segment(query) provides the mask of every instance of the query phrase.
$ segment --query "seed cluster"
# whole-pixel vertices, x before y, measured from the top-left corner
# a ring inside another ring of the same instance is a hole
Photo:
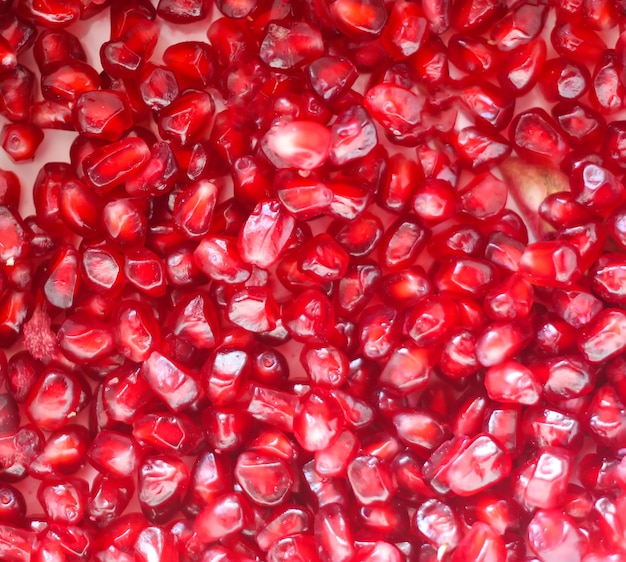
[[[75,131],[66,162],[43,163],[28,197],[17,174],[0,169],[0,561],[9,562],[622,562],[626,559],[626,188],[626,120],[626,1],[615,0],[214,0],[87,0],[0,0],[0,144],[19,170],[30,165],[48,129]],[[91,16],[110,23],[110,37],[90,61],[76,29]],[[164,45],[161,29],[205,26],[207,38]],[[35,213],[22,218],[19,204],[33,199]]]

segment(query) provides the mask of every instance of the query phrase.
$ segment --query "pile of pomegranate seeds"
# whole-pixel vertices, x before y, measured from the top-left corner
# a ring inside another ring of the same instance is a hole
[[[0,0],[0,144],[17,171],[0,170],[0,558],[1,562],[618,562],[626,560],[626,187],[626,1],[614,0],[214,0],[74,0]],[[32,161],[50,129],[76,132],[64,163]],[[92,57],[85,20],[110,23],[110,36]],[[164,43],[173,30],[201,30],[203,39]],[[31,197],[20,173],[37,165]],[[20,213],[32,199],[35,214]]]

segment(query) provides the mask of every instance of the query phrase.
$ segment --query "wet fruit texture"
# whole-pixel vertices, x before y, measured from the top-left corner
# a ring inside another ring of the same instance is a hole
[[[617,562],[626,560],[626,5],[618,0],[0,0],[0,217],[0,558],[1,562]],[[43,162],[54,145],[60,162]]]

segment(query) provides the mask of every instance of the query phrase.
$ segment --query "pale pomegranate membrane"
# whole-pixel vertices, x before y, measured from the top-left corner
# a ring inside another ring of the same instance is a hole
[[[0,0],[0,562],[626,562],[626,0]]]

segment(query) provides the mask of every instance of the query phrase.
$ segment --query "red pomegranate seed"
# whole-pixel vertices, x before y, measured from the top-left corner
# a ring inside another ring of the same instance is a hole
[[[47,431],[53,431],[62,427],[82,409],[81,402],[81,394],[84,390],[79,379],[75,376],[61,369],[49,368],[42,373],[40,378],[30,391],[26,403],[26,412],[30,420],[39,427]]]
[[[213,77],[216,71],[216,65],[215,54],[212,48],[207,44],[197,41],[189,41],[169,45],[163,53],[163,61],[174,73],[181,87],[200,88],[207,86]]]
[[[21,193],[21,187],[19,178],[12,172],[7,170],[2,170],[0,173],[0,205],[4,206],[14,211],[16,210],[19,205]]]
[[[539,83],[543,94],[546,99],[553,102],[558,101],[574,100],[579,98],[589,89],[591,82],[591,77],[586,67],[582,64],[564,57],[549,59],[544,66]]]
[[[315,169],[323,164],[329,156],[331,141],[331,135],[329,130],[321,124],[310,121],[284,121],[269,130],[262,140],[262,149],[267,158],[278,168],[299,168],[305,170]]]
[[[557,510],[541,510],[536,512],[533,518],[528,525],[527,536],[530,547],[539,557],[568,557],[582,560],[588,549],[588,543],[587,539],[580,530],[577,523],[570,517]]]
[[[553,28],[550,37],[552,43],[556,51],[563,56],[568,56],[583,63],[590,60],[597,60],[602,53],[606,48],[605,43],[593,29],[581,27],[579,22],[574,22],[565,20]]]
[[[215,112],[215,103],[208,93],[198,90],[186,90],[159,113],[157,123],[160,135],[164,140],[168,140],[177,145],[186,146],[196,142],[208,140],[210,122]]]
[[[35,533],[9,524],[2,524],[0,527],[0,552],[9,562],[25,562],[30,561],[36,537]]]
[[[299,400],[294,412],[293,430],[295,438],[306,451],[316,451],[326,449],[339,434],[344,422],[341,410],[338,403],[330,394],[325,391],[318,389],[310,392]]]
[[[356,69],[351,61],[345,58],[334,56],[319,56],[307,66],[306,74],[310,84],[315,93],[325,101],[330,103],[336,101],[351,87],[357,77],[357,73]]]
[[[420,251],[424,248],[429,234],[420,221],[408,215],[398,219],[388,227],[379,247],[383,265],[393,270],[400,270],[412,264],[415,260]]]
[[[500,62],[499,54],[495,46],[484,38],[466,35],[456,34],[449,38],[448,47],[448,53],[450,60],[454,65],[468,73],[484,74],[493,71]]]
[[[495,562],[503,562],[507,557],[505,544],[503,540],[488,524],[481,522],[476,522],[471,527],[467,534],[463,538],[454,552],[451,559],[452,562],[468,562],[471,560],[478,562],[486,562],[492,560]]]
[[[343,506],[337,503],[333,503],[320,507],[315,517],[315,521],[314,525],[316,542],[318,546],[318,550],[323,557],[330,560],[351,560],[355,553],[352,526]]]
[[[22,258],[27,256],[29,248],[29,242],[21,218],[18,213],[5,206],[0,206],[0,232],[1,236],[0,249],[0,263],[7,266],[11,267]]]
[[[537,242],[528,246],[520,258],[520,271],[532,285],[565,288],[572,283],[577,281],[582,274],[579,253],[574,246],[564,241],[547,241],[545,242]]]
[[[498,69],[498,81],[504,90],[512,96],[518,97],[528,93],[537,83],[546,60],[546,53],[547,49],[545,41],[540,37],[533,41],[521,46],[509,53]]]
[[[488,172],[477,176],[468,184],[463,187],[461,191],[461,204],[463,211],[478,219],[484,219],[498,216],[503,210],[507,200],[508,192],[506,184]]]
[[[603,361],[618,355],[626,348],[626,341],[624,341],[624,331],[626,328],[626,315],[620,309],[605,309],[597,315],[587,326],[584,331],[580,334],[578,344],[581,352],[586,359],[594,363]]]
[[[564,449],[553,447],[545,447],[537,450],[537,454],[531,459],[519,468],[517,474],[514,475],[514,497],[522,507],[528,510],[535,508],[546,509],[557,508],[563,504],[568,481],[573,469],[573,461],[571,453]]]
[[[521,430],[525,440],[537,447],[554,446],[561,447],[571,450],[577,450],[582,443],[582,427],[579,421],[574,417],[558,410],[539,406],[527,409],[523,417]]]
[[[626,192],[623,186],[611,172],[605,168],[591,163],[586,163],[572,171],[571,178],[571,187],[574,200],[589,210],[593,214],[606,217],[626,200]]]
[[[24,497],[21,492],[9,484],[3,484],[0,488],[0,496],[2,499],[2,507],[0,510],[0,519],[4,525],[14,523],[20,524],[24,521],[26,513],[26,503]]]
[[[53,475],[66,474],[72,474],[82,467],[86,460],[86,453],[91,440],[91,436],[85,427],[73,424],[69,424],[51,434],[43,449],[32,461],[30,467],[32,474],[45,478]]]
[[[399,1],[394,4],[384,28],[381,38],[386,50],[393,59],[400,60],[405,59],[418,52],[427,40],[429,33],[428,22],[421,9],[415,4],[405,1]]]
[[[511,469],[511,461],[508,453],[499,442],[489,435],[480,434],[472,439],[466,439],[459,449],[455,450],[454,455],[447,458],[445,464],[437,469],[437,484],[462,496],[472,495],[481,491],[508,476]],[[438,455],[439,449],[432,454],[429,463],[433,461]]]
[[[240,232],[238,243],[238,249],[243,260],[248,263],[265,269],[277,261],[287,244],[295,226],[295,220],[283,211],[278,201],[268,200],[259,203],[247,220]]]
[[[33,159],[38,148],[44,138],[44,135],[40,128],[31,123],[16,123],[3,126],[2,134],[2,146],[4,150],[14,162],[21,162]]]
[[[117,141],[132,125],[132,116],[128,102],[117,92],[104,90],[98,91],[94,90],[83,94],[77,99],[72,111],[73,122],[78,132],[90,136],[110,141]]]
[[[375,86],[366,92],[364,99],[365,108],[391,135],[400,136],[408,133],[421,123],[424,100],[411,91],[399,86],[387,83]]]
[[[18,65],[14,68],[3,72],[2,79],[0,82],[0,102],[1,112],[5,117],[11,121],[16,122],[27,120],[30,112],[30,108],[34,100],[34,83],[35,77],[33,73],[22,65]]]
[[[209,14],[210,3],[206,0],[159,0],[157,7],[157,12],[158,16],[168,21],[176,23],[188,23],[205,19]]]
[[[243,496],[238,493],[224,494],[208,504],[197,516],[194,523],[194,528],[200,540],[205,543],[211,542],[217,539],[223,538],[246,529],[251,523],[252,515],[251,508]]]
[[[532,109],[517,116],[511,124],[510,128],[513,146],[518,154],[531,162],[542,164],[543,163],[560,162],[567,152],[567,143],[557,129],[551,117],[544,111],[540,109]]]
[[[234,475],[236,480],[240,485],[244,493],[255,503],[262,506],[275,506],[281,504],[290,491],[293,481],[289,469],[283,460],[276,457],[249,452],[244,452],[238,456],[234,471]]]
[[[485,374],[485,387],[489,396],[492,400],[507,403],[531,405],[539,401],[541,394],[541,387],[532,370],[519,363],[512,361],[507,361],[494,366],[490,367]]]
[[[287,25],[274,23],[270,23],[260,46],[260,59],[270,67],[283,70],[301,66],[316,59],[323,54],[324,50],[323,38],[320,32],[305,22],[294,22]]]
[[[199,398],[200,390],[199,383],[195,374],[172,361],[157,351],[153,351],[147,360],[143,362],[142,374],[154,392],[174,411],[180,411]]]
[[[622,66],[622,62],[615,51],[605,50],[596,65],[592,78],[591,88],[589,97],[591,106],[602,114],[609,114],[617,112],[624,107],[622,99],[625,89],[621,82],[620,77]]]
[[[141,508],[147,519],[154,523],[161,523],[170,519],[179,509],[183,495],[187,488],[189,481],[189,473],[187,467],[181,459],[164,455],[146,457],[139,466],[138,473],[137,493]]]
[[[76,314],[67,317],[57,332],[58,345],[64,355],[69,359],[78,363],[87,363],[94,362],[111,354],[115,346],[111,328],[104,323],[99,322],[88,316]]]
[[[461,163],[467,167],[473,170],[479,171],[497,164],[506,158],[511,153],[511,148],[507,141],[499,135],[486,130],[481,127],[470,126],[462,129],[453,136],[452,142]]]
[[[480,332],[476,341],[476,356],[480,364],[485,367],[493,366],[513,357],[523,348],[526,337],[523,332],[522,326],[516,322],[507,322],[502,321],[489,324]]]
[[[94,190],[99,194],[107,193],[122,183],[128,178],[139,171],[147,163],[150,153],[148,146],[142,139],[135,137],[130,137],[112,143],[94,151],[83,162],[83,169],[87,180]]]
[[[385,460],[375,456],[367,455],[364,455],[355,457],[349,465],[347,471],[347,476],[358,502],[362,505],[368,505],[380,502],[385,503],[389,502],[395,493],[397,486],[389,465]]]
[[[49,101],[62,102],[75,102],[80,95],[93,90],[97,90],[100,84],[100,79],[98,73],[90,66],[86,63],[76,60],[69,62],[66,59],[47,66],[44,70],[42,74],[41,88],[43,97]]]

